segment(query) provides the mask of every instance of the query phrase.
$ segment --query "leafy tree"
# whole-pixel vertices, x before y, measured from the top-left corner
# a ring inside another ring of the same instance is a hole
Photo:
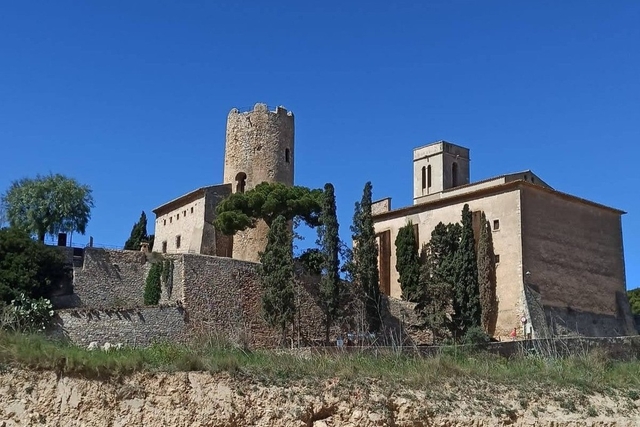
[[[318,242],[322,256],[320,288],[320,306],[325,316],[325,338],[328,344],[331,325],[342,315],[342,298],[340,274],[340,249],[339,226],[337,215],[336,203],[333,184],[327,183],[324,187],[324,195],[320,220],[321,225],[318,229]]]
[[[631,290],[627,291],[628,298],[631,306],[632,313],[636,315],[640,315],[640,288],[638,288]]]
[[[396,251],[396,269],[399,274],[399,280],[402,292],[402,298],[410,301],[414,301],[418,290],[420,274],[420,263],[413,225],[410,221],[399,230],[395,241]]]
[[[271,183],[263,182],[247,192],[241,193],[233,193],[219,203],[216,209],[217,217],[214,224],[217,229],[228,235],[232,235],[239,231],[255,227],[258,220],[263,220],[270,227],[278,216],[282,216],[288,221],[300,219],[311,226],[318,226],[323,194],[323,190],[297,186],[288,186],[282,183]]]
[[[495,264],[495,258],[493,246],[491,229],[484,212],[482,212],[478,245],[477,261],[478,267],[478,280],[479,294],[481,309],[481,324],[484,330],[489,334],[493,334],[497,317],[496,279]]]
[[[156,305],[159,303],[161,296],[161,283],[163,271],[163,262],[154,262],[151,266],[146,279],[144,292],[143,297],[145,305]]]
[[[463,336],[469,328],[476,326],[480,326],[481,320],[481,310],[478,283],[478,275],[477,262],[475,250],[475,241],[473,233],[472,214],[467,204],[465,204],[462,213],[462,224],[459,247],[454,256],[454,280],[453,321],[459,337]]]
[[[366,182],[361,202],[355,204],[355,211],[351,228],[354,245],[352,252],[352,275],[359,287],[364,301],[367,321],[369,325],[370,332],[376,332],[380,329],[381,323],[382,298],[379,286],[378,255],[378,250],[371,211],[372,197],[372,182]]]
[[[324,258],[323,254],[321,250],[317,248],[309,248],[301,253],[296,259],[296,261],[299,261],[302,265],[306,273],[314,275],[321,275],[322,273]]]
[[[47,234],[52,235],[63,232],[72,232],[77,231],[84,235],[90,216],[90,210],[94,206],[92,192],[88,186],[79,184],[76,180],[59,174],[44,176],[37,175],[35,179],[25,178],[13,182],[10,187],[2,197],[2,206],[7,220],[12,227],[17,227],[37,236],[38,240],[42,242]]]
[[[133,226],[129,239],[125,242],[124,249],[127,250],[140,250],[140,244],[144,241],[149,243],[149,237],[147,233],[147,219],[146,215],[144,211],[142,211],[139,221]]]
[[[286,343],[286,333],[287,325],[293,321],[296,309],[295,304],[293,259],[292,252],[292,237],[285,217],[280,215],[272,222],[267,237],[267,244],[264,252],[260,254],[261,264],[259,268],[260,280],[263,288],[262,303],[265,319],[269,325],[281,328],[281,344]]]
[[[455,266],[454,259],[459,246],[461,228],[459,224],[444,224],[440,222],[431,233],[430,241],[424,246],[421,252],[421,258],[423,263],[421,267],[419,286],[417,290],[415,301],[417,302],[416,311],[423,322],[433,333],[435,338],[442,338],[450,332],[453,326],[450,318],[455,276]]]
[[[29,298],[39,298],[48,296],[65,274],[64,267],[65,261],[63,255],[57,250],[47,246],[40,242],[34,241],[27,232],[14,228],[0,229],[0,300],[8,304],[15,299],[19,299],[22,293]]]

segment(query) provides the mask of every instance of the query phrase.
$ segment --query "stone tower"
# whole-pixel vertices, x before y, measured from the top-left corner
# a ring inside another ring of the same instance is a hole
[[[469,155],[469,149],[444,141],[439,141],[434,143],[414,149],[413,154],[414,196],[414,204],[433,199],[429,196],[462,185],[469,184],[470,180]]]
[[[224,183],[231,183],[233,192],[244,192],[263,182],[280,182],[291,186],[294,182],[294,114],[281,106],[272,111],[264,104],[257,103],[251,111],[241,112],[234,108],[230,112],[227,120],[224,171]],[[268,227],[261,221],[256,228],[237,233],[233,240],[233,258],[255,262],[259,262],[259,252],[265,250]]]

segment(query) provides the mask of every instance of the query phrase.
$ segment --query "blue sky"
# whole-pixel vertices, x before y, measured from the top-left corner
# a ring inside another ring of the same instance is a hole
[[[471,148],[472,181],[530,168],[556,189],[627,211],[623,223],[628,288],[640,287],[640,205],[636,167],[640,127],[640,1],[570,1],[502,2],[454,1],[393,2],[135,1],[77,2],[2,2],[0,8],[0,145],[3,161],[0,170],[0,192],[17,178],[50,172],[67,174],[93,187],[96,204],[86,236],[73,235],[74,244],[86,243],[90,234],[98,244],[122,246],[143,209],[153,219],[152,209],[199,186],[221,183],[226,115],[232,107],[248,108],[257,102],[285,106],[296,115],[296,184],[315,187],[331,181],[336,187],[342,236],[347,241],[353,209],[366,181],[373,181],[375,199],[392,195],[394,208],[411,204],[411,148],[441,139]]]

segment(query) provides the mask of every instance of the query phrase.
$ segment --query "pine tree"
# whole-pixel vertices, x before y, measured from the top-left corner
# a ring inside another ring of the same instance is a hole
[[[491,227],[482,211],[479,237],[477,258],[478,268],[478,275],[479,295],[482,315],[481,320],[482,327],[487,334],[492,335],[495,329],[497,313],[496,285],[495,268],[495,257],[493,247]]]
[[[125,243],[124,248],[126,250],[135,250],[139,251],[141,242],[146,241],[148,242],[149,238],[147,234],[147,219],[144,210],[141,214],[139,221],[132,227],[131,234],[129,238]]]
[[[281,344],[284,345],[286,341],[286,333],[287,325],[293,321],[296,309],[295,304],[292,237],[286,219],[282,216],[278,216],[272,223],[267,236],[267,244],[264,251],[260,255],[261,265],[259,269],[259,275],[263,290],[262,303],[265,319],[270,326],[280,328],[281,334]]]
[[[480,326],[481,320],[481,312],[478,283],[478,273],[475,249],[475,241],[473,233],[472,214],[467,204],[465,204],[462,213],[462,225],[459,246],[454,258],[454,277],[453,320],[457,336],[462,337],[469,328]]]
[[[416,297],[416,293],[418,289],[420,276],[420,263],[413,225],[410,220],[406,225],[399,229],[395,242],[396,250],[396,269],[399,274],[399,280],[402,292],[402,298],[409,301],[414,301]]]
[[[365,307],[366,317],[370,332],[377,332],[381,326],[381,320],[382,298],[379,286],[378,257],[378,251],[371,210],[372,190],[372,182],[367,182],[364,188],[363,195],[360,203],[356,203],[353,221],[351,228],[354,245],[353,252],[353,277],[360,288]]]
[[[324,185],[324,195],[320,220],[321,224],[318,230],[318,242],[322,256],[320,288],[320,306],[325,315],[325,338],[328,343],[331,325],[342,315],[342,294],[341,290],[339,253],[340,249],[339,228],[339,224],[337,218],[337,214],[334,188],[332,184],[328,183]]]

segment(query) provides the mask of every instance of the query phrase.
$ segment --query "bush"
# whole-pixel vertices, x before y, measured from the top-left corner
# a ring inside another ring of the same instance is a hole
[[[470,327],[461,339],[461,343],[467,345],[480,345],[489,343],[491,341],[491,337],[485,333],[485,332],[482,328],[478,326]]]
[[[144,294],[143,296],[145,305],[156,305],[159,303],[161,296],[161,281],[163,269],[163,262],[156,262],[158,263],[153,263],[148,274],[145,285]]]
[[[44,298],[32,299],[22,293],[16,299],[11,301],[11,304],[4,307],[2,311],[2,325],[4,329],[22,332],[40,332],[45,330],[49,325],[54,314],[53,307],[50,301]]]

